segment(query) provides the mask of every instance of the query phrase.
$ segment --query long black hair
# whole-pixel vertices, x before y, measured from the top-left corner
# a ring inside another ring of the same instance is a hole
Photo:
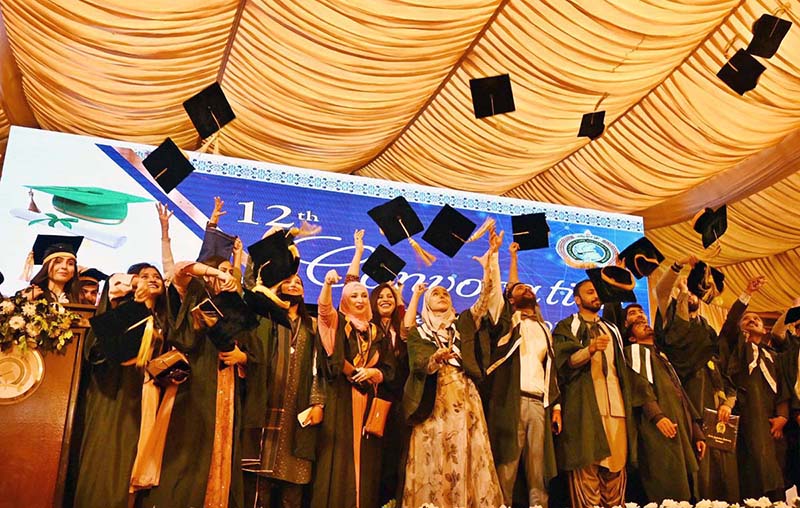
[[[52,292],[49,288],[49,283],[50,279],[49,274],[50,269],[55,259],[55,257],[45,262],[40,270],[30,281],[30,286],[37,285],[43,292],[43,298],[48,302],[52,302],[57,301],[57,297]],[[64,285],[64,293],[70,303],[79,303],[80,299],[80,285],[77,261],[76,261],[72,278]]]
[[[382,326],[381,318],[377,304],[381,292],[385,289],[389,289],[390,290],[395,302],[395,307],[389,319],[389,325],[399,339],[400,335],[401,329],[401,321],[400,310],[401,304],[398,300],[397,294],[393,287],[388,283],[381,283],[371,291],[369,299],[372,312],[372,322],[375,323],[380,329]]]
[[[162,281],[162,293],[157,298],[154,306],[152,310],[154,315],[162,328],[165,328],[167,324],[167,290],[163,279],[163,275],[157,267],[147,262],[132,264],[128,269],[127,273],[130,275],[140,275],[141,272],[146,269],[152,269],[157,272]]]

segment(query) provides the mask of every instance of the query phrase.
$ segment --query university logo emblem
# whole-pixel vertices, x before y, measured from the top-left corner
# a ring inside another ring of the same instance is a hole
[[[583,233],[568,235],[561,238],[556,247],[556,251],[566,264],[574,268],[586,269],[603,266],[614,261],[618,255],[618,251],[615,245],[607,239],[594,235],[587,230]]]

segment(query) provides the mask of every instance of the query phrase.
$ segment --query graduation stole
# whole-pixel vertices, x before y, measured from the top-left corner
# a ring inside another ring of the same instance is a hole
[[[624,350],[620,333],[615,325],[601,318],[598,322],[602,322],[611,332],[615,339],[620,352],[623,353],[623,359],[624,357]],[[580,341],[582,340],[578,336],[581,326],[582,321],[577,313],[572,316],[573,317],[570,328],[573,335]]]
[[[646,372],[645,377],[651,385],[654,382],[652,365],[651,352],[650,348],[643,347],[639,344],[631,344],[631,367],[636,373],[641,375],[643,370]]]
[[[358,347],[358,351],[352,362],[355,368],[366,367],[370,367],[376,364],[378,360],[379,352],[376,351],[370,358],[369,355],[373,342],[377,335],[377,328],[375,324],[370,321],[368,329],[367,349],[362,348],[362,340],[358,334],[356,334],[356,340]],[[354,328],[348,317],[347,316],[344,328],[345,337],[349,337]]]
[[[507,342],[515,331],[517,332],[517,338],[515,342],[506,354],[501,358],[496,361],[487,369],[486,374],[488,376],[514,354],[515,351],[521,346],[523,338],[521,332],[521,324],[523,320],[521,313],[517,310],[512,316],[511,327],[511,331],[498,342],[498,346],[501,346]],[[541,329],[545,336],[547,344],[547,354],[544,361],[544,388],[543,407],[549,407],[549,395],[551,372],[554,355],[552,344],[552,337],[550,331],[537,319],[526,318],[536,322]]]
[[[417,329],[422,338],[436,344],[438,348],[448,348],[456,354],[456,358],[448,360],[448,364],[461,368],[461,354],[459,346],[461,342],[460,335],[455,325],[455,320],[445,330],[450,332],[451,336],[447,343],[443,342],[438,333],[429,329],[426,323],[424,323],[420,326]]]
[[[748,356],[752,356],[752,360],[748,363],[748,374],[752,374],[753,370],[758,367],[774,394],[777,394],[777,383],[770,369],[770,365],[774,369],[774,357],[768,350],[761,347],[757,344],[751,342]]]

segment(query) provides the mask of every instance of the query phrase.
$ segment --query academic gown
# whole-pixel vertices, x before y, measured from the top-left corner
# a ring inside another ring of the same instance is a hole
[[[704,437],[697,421],[700,417],[690,403],[675,372],[670,365],[665,354],[652,345],[634,344],[625,348],[626,357],[640,377],[651,385],[655,394],[657,411],[653,416],[642,409],[636,409],[634,413],[637,427],[639,471],[644,489],[648,500],[659,503],[668,498],[679,501],[690,501],[694,494],[690,485],[690,478],[698,469],[693,442]],[[663,435],[655,425],[662,415],[678,425],[677,435],[670,439]]]
[[[498,341],[493,341],[492,364],[501,362],[487,379],[489,396],[485,404],[487,423],[494,459],[496,465],[507,463],[514,459],[519,453],[519,444],[517,436],[520,419],[520,401],[521,397],[520,382],[520,346],[503,361],[520,337],[519,324],[513,322],[513,311],[507,302],[496,326],[495,336],[501,339],[507,334],[511,334],[507,341],[500,345]],[[553,433],[549,430],[549,424],[552,420],[552,408],[559,400],[560,394],[557,379],[552,344],[549,344],[545,364],[550,363],[550,378],[545,380],[549,385],[545,410],[545,423],[548,427],[544,433],[544,459],[545,485],[558,474]]]
[[[693,406],[702,417],[705,409],[717,410],[718,406],[723,400],[728,399],[735,402],[736,390],[724,371],[724,367],[718,355],[718,334],[701,315],[690,319],[685,333],[675,333],[670,326],[674,318],[676,301],[672,300],[668,310],[669,316],[667,328],[661,333],[657,333],[658,343],[667,356],[682,382],[686,393]],[[732,503],[740,500],[739,491],[738,466],[735,451],[725,451],[709,446],[703,459],[699,461],[699,469],[697,473],[697,494],[699,499],[723,500]],[[729,314],[723,329],[736,323],[741,313],[734,312]]]
[[[107,360],[99,349],[96,335],[89,329],[83,344],[84,361],[81,396],[76,411],[81,429],[79,449],[70,466],[71,471],[76,477],[74,499],[65,505],[79,508],[127,508],[132,468],[136,456],[141,422],[142,387],[144,379],[143,371],[135,366],[124,366]],[[102,314],[108,307],[108,299],[104,297],[97,314]]]
[[[742,339],[731,355],[728,367],[728,372],[738,390],[737,411],[740,417],[737,444],[737,456],[739,465],[741,497],[746,498],[755,498],[780,492],[784,489],[782,465],[785,443],[785,439],[775,440],[770,434],[770,424],[769,419],[777,415],[788,417],[788,402],[790,397],[780,365],[777,361],[777,353],[768,346],[751,344]],[[762,361],[775,384],[774,391],[761,367]],[[755,367],[751,371],[750,366],[755,363]],[[756,353],[760,357],[756,361]]]
[[[355,328],[343,314],[339,312],[334,350],[331,356],[323,355],[322,365],[327,384],[324,417],[317,439],[316,469],[311,489],[312,495],[311,508],[355,508],[357,504],[356,495],[356,485],[353,450],[353,439],[360,439],[360,508],[378,508],[381,455],[384,440],[392,437],[385,437],[353,435],[352,385],[343,371],[345,359],[352,363],[358,351],[358,340]],[[378,362],[373,367],[383,372],[383,383],[392,381],[395,370],[394,356],[389,352],[388,343],[376,326],[377,331],[369,351],[369,358],[378,353]],[[366,416],[375,393],[370,386],[366,391],[368,399]]]
[[[141,503],[142,508],[191,507],[203,507],[210,468],[216,422],[216,404],[218,373],[220,369],[218,351],[208,337],[206,328],[194,331],[190,310],[207,297],[202,281],[193,278],[178,308],[174,308],[179,299],[170,298],[171,334],[172,343],[188,357],[191,369],[189,379],[179,386],[167,435],[160,484],[145,495]],[[243,504],[243,486],[240,447],[241,410],[240,377],[234,373],[235,384],[234,391],[233,444],[228,508],[241,508]],[[254,334],[248,331],[237,337],[238,347],[249,356],[246,368],[248,373],[259,368],[259,359],[248,352],[255,349]]]
[[[553,332],[555,359],[555,365],[558,370],[561,395],[563,430],[556,438],[556,452],[559,468],[565,471],[576,470],[598,462],[612,455],[597,402],[591,371],[591,361],[578,368],[571,367],[568,362],[572,354],[589,345],[587,326],[575,313],[559,322]],[[625,411],[628,448],[627,464],[635,467],[637,463],[636,428],[634,424],[632,409],[654,399],[653,394],[627,364],[620,344],[622,339],[616,334],[612,334],[610,347],[614,349],[614,363],[619,380]],[[617,330],[611,323],[605,322],[610,329]]]

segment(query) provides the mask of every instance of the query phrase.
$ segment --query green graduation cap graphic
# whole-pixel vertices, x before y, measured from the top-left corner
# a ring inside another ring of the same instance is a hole
[[[27,188],[53,195],[52,204],[55,209],[65,214],[81,219],[102,224],[112,225],[122,223],[127,216],[129,203],[149,202],[149,199],[120,192],[96,187],[46,186],[26,186]]]

